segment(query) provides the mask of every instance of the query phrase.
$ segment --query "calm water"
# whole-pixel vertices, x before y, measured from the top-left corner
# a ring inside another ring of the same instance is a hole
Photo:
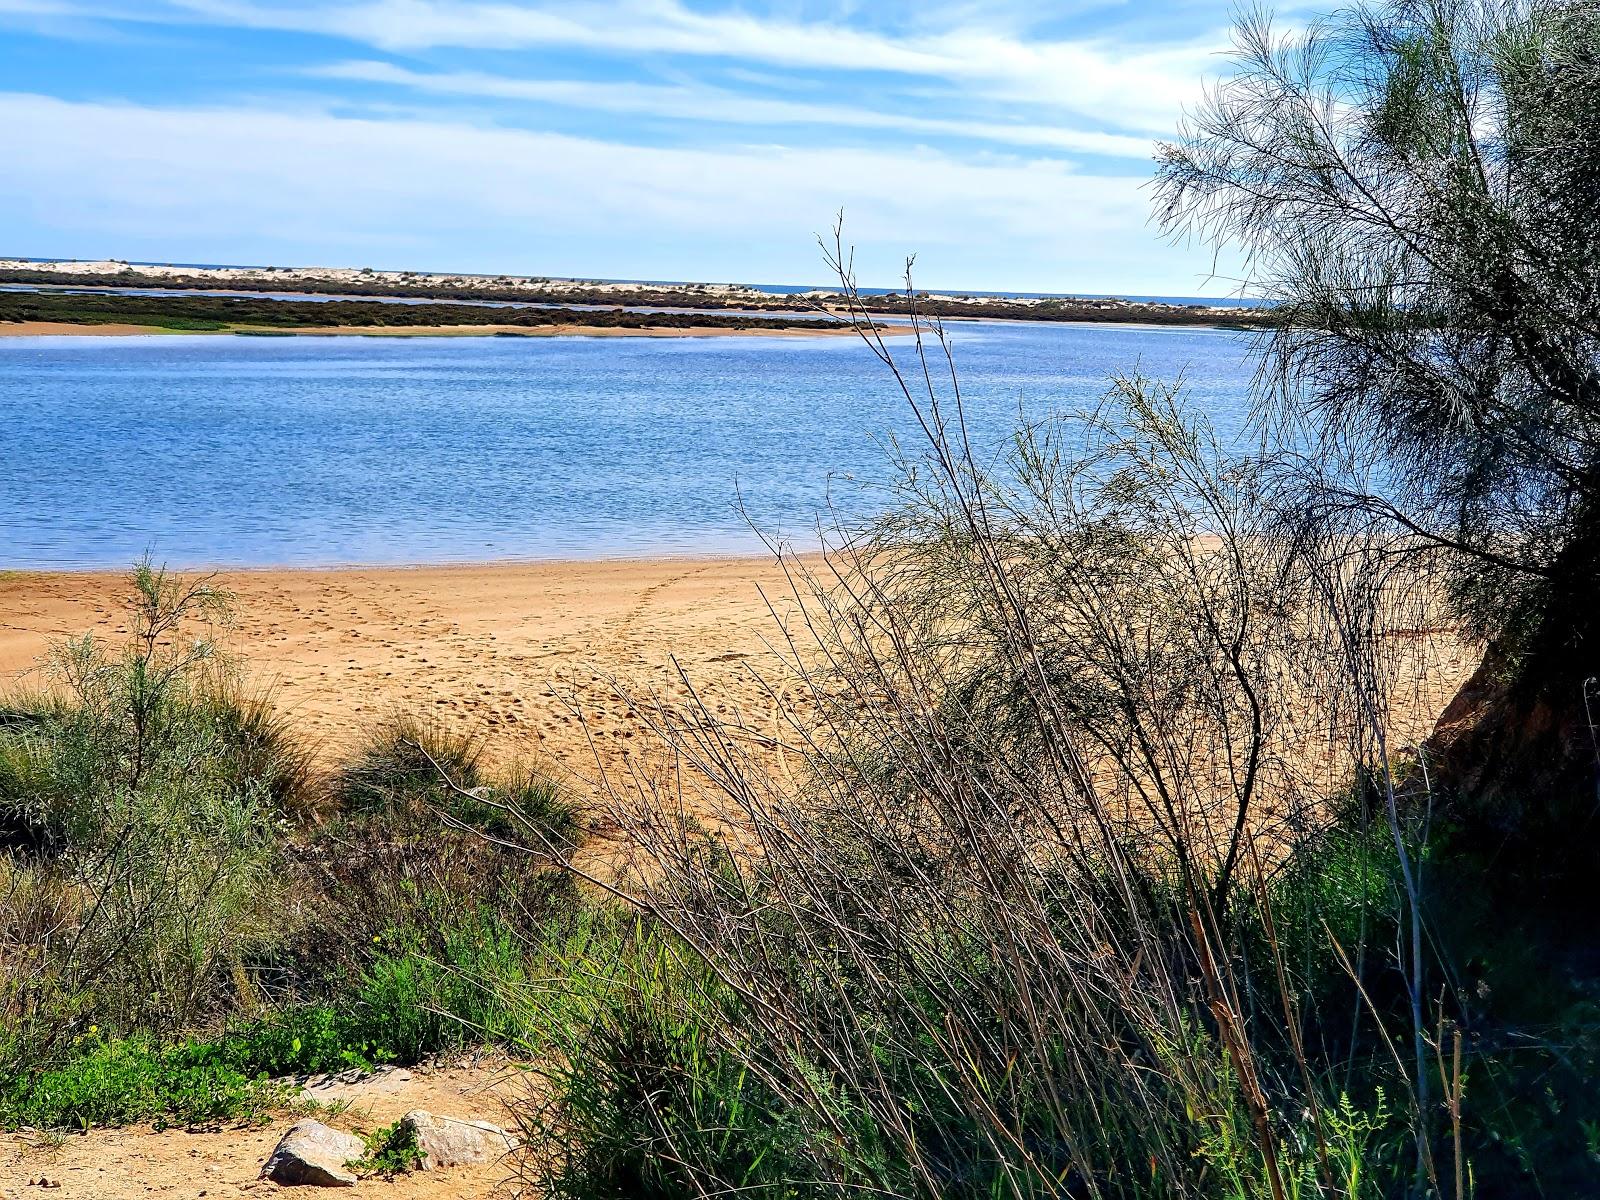
[[[0,567],[118,567],[149,551],[174,566],[379,563],[735,551],[759,544],[738,507],[739,496],[761,528],[808,542],[829,495],[854,512],[875,503],[858,481],[884,477],[883,438],[915,438],[914,421],[881,365],[849,338],[609,339],[153,337],[0,338]],[[1239,334],[1206,330],[988,324],[954,327],[974,441],[998,447],[1022,408],[1031,415],[1089,404],[1104,392],[1108,372],[1138,365],[1147,375],[1188,377],[1192,396],[1226,437],[1242,424],[1249,375]]]

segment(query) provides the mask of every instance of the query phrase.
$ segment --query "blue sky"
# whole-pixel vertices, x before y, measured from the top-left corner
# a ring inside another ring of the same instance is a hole
[[[1227,294],[1206,250],[1166,245],[1148,223],[1151,148],[1221,68],[1230,9],[1214,0],[926,0],[605,0],[0,0],[0,254],[758,282],[810,282],[825,279],[814,237],[842,207],[863,283],[892,284],[911,253],[919,286],[1176,295]]]

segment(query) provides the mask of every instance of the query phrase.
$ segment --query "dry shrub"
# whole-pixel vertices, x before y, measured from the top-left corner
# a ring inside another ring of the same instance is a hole
[[[1430,581],[1432,554],[1375,524],[1297,505],[1285,463],[1229,453],[1182,411],[1179,389],[1124,378],[1098,411],[1024,430],[1003,466],[985,470],[966,438],[957,380],[940,359],[943,331],[925,328],[909,375],[865,320],[860,329],[898,378],[927,435],[927,452],[901,461],[901,508],[836,546],[820,579],[791,563],[794,598],[806,614],[787,677],[769,683],[818,715],[785,729],[775,771],[769,741],[697,704],[676,714],[639,704],[677,759],[670,781],[613,780],[617,818],[645,853],[644,867],[619,892],[657,923],[692,1003],[636,986],[571,1043],[534,1129],[560,1130],[594,1153],[530,1159],[530,1173],[563,1195],[755,1193],[1056,1196],[1365,1194],[1411,1176],[1405,1138],[1432,1179],[1433,1114],[1421,1058],[1423,977],[1410,957],[1400,973],[1414,1009],[1354,1011],[1365,1045],[1417,1046],[1367,1061],[1354,1099],[1326,1048],[1308,1050],[1306,997],[1270,907],[1283,878],[1304,872],[1334,819],[1329,797],[1351,790],[1386,807],[1403,874],[1412,864],[1413,830],[1396,790],[1415,760],[1398,731],[1414,728],[1438,659],[1457,648]],[[1364,943],[1335,946],[1332,931],[1303,920],[1289,933],[1318,963],[1363,962]],[[715,841],[681,813],[731,809],[755,847]],[[780,1147],[751,1139],[776,1121],[789,1131]],[[1398,934],[1408,954],[1420,942],[1414,925]]]

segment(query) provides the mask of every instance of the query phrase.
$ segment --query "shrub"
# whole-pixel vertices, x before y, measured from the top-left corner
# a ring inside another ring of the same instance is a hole
[[[30,1022],[45,1049],[88,1021],[119,1031],[149,1030],[165,1036],[250,995],[242,963],[276,935],[281,813],[302,805],[309,788],[309,762],[261,697],[247,697],[209,634],[229,617],[228,598],[203,582],[184,582],[143,564],[134,572],[128,643],[118,652],[90,637],[58,646],[51,659],[54,690],[9,706],[14,716],[0,732],[0,810],[13,854],[12,877],[29,880],[34,899],[47,895],[60,922],[51,938],[23,956],[30,970],[10,973],[3,991],[16,1019]]]
[[[667,1197],[718,1194],[727,1190],[758,1197],[817,1195],[831,1173],[822,1159],[830,1153],[859,1153],[859,1147],[808,1137],[805,1124],[769,1085],[765,1074],[727,1050],[723,1040],[735,1007],[703,966],[686,961],[672,938],[614,912],[595,911],[569,928],[566,939],[551,948],[543,973],[561,984],[534,994],[537,1027],[544,1036],[544,1103],[517,1114],[529,1149],[521,1162],[526,1181],[552,1198]]]
[[[415,1129],[402,1120],[381,1128],[365,1138],[368,1149],[364,1156],[349,1165],[359,1174],[364,1176],[373,1175],[385,1177],[408,1173],[418,1168],[423,1162],[423,1153],[417,1141]]]
[[[466,791],[479,786],[481,747],[468,735],[450,733],[435,722],[398,713],[371,731],[365,744],[337,776],[332,789],[338,812],[352,816],[380,816],[389,820],[431,817],[430,809],[445,808],[449,802],[452,784]]]
[[[564,853],[572,849],[579,831],[578,812],[570,797],[549,777],[524,766],[513,766],[495,781],[468,796],[453,791],[444,810],[453,822],[503,842],[540,851],[551,846]]]
[[[496,839],[541,849],[548,845],[569,849],[577,828],[576,810],[553,779],[520,763],[494,774],[482,767],[482,747],[471,735],[449,732],[435,722],[403,714],[388,718],[370,733],[364,746],[338,775],[332,789],[336,807],[347,823],[380,820],[384,828],[396,833],[413,833],[419,829],[436,830],[439,818]]]
[[[573,880],[552,866],[549,851],[565,856],[579,836],[577,810],[558,785],[540,773],[517,766],[496,774],[481,767],[479,748],[472,738],[447,733],[427,722],[397,716],[381,725],[334,782],[335,813],[298,855],[300,870],[314,894],[337,897],[337,904],[323,911],[296,954],[301,962],[358,974],[365,967],[361,955],[349,959],[349,947],[365,947],[376,933],[443,961],[455,953],[448,940],[489,912],[504,927],[536,939],[551,913],[572,901]]]
[[[1413,880],[1423,828],[1397,798],[1407,771],[1387,741],[1433,645],[1414,631],[1446,629],[1424,576],[1390,568],[1417,548],[1380,527],[1353,525],[1330,537],[1286,526],[1272,464],[1233,454],[1183,413],[1176,389],[1123,378],[1094,412],[1026,428],[998,466],[981,467],[931,362],[900,378],[931,443],[902,466],[901,508],[842,539],[818,581],[794,565],[809,637],[771,692],[800,697],[781,742],[799,749],[803,769],[776,774],[702,703],[657,724],[683,768],[667,785],[640,785],[614,815],[645,855],[626,892],[661,933],[657,956],[628,957],[570,1017],[548,1109],[531,1127],[533,1181],[559,1196],[879,1195],[990,1198],[1379,1195],[1451,1180],[1421,1065],[1433,1021],[1449,1019],[1422,971]],[[1364,830],[1337,833],[1330,797],[1354,777],[1375,793],[1388,853]],[[676,814],[730,808],[749,836],[724,846]],[[1312,1036],[1322,1012],[1308,985],[1343,999],[1336,1045]],[[1340,878],[1318,879],[1317,862],[1340,866]]]
[[[209,795],[247,795],[269,815],[294,815],[307,809],[314,787],[309,754],[274,712],[267,694],[245,690],[234,667],[221,656],[213,634],[231,618],[230,598],[203,583],[186,583],[143,563],[134,573],[128,642],[119,650],[89,636],[54,646],[48,663],[50,688],[11,699],[0,710],[0,825],[12,847],[42,853],[104,845],[115,838],[124,812],[142,794],[182,791],[190,795],[189,810],[199,813]]]

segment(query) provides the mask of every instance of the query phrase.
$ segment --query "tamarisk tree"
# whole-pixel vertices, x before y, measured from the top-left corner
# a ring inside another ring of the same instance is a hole
[[[1318,464],[1310,508],[1361,512],[1398,522],[1421,540],[1456,551],[1452,593],[1458,613],[1490,647],[1472,716],[1497,727],[1494,756],[1505,759],[1510,727],[1557,729],[1559,745],[1519,746],[1593,776],[1596,758],[1582,713],[1600,664],[1600,7],[1591,0],[1396,0],[1349,9],[1299,31],[1281,32],[1263,15],[1245,17],[1237,28],[1233,70],[1158,154],[1157,217],[1170,236],[1201,240],[1243,256],[1243,287],[1278,303],[1259,344],[1258,413],[1303,437]]]

